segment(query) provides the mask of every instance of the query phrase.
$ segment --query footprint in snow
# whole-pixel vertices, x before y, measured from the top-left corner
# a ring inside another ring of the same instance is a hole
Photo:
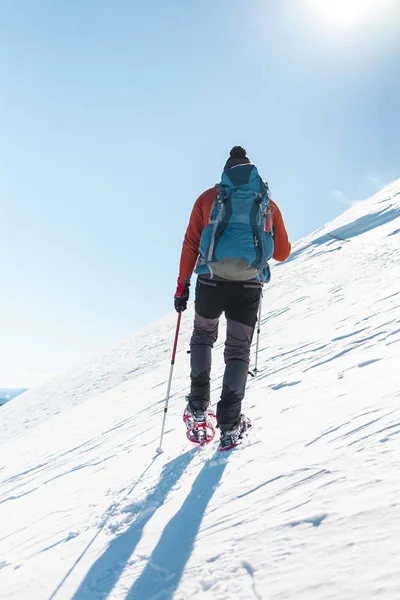
[[[377,359],[372,359],[364,361],[358,364],[358,367],[361,368],[362,368],[369,365],[379,361],[382,360],[379,358]]]
[[[270,386],[272,390],[276,391],[286,387],[291,387],[297,385],[301,383],[301,381],[294,381],[290,382],[284,382]]]
[[[313,516],[311,517],[307,517],[303,519],[291,521],[285,524],[286,527],[296,527],[300,525],[310,524],[314,527],[319,527],[324,520],[328,517],[328,513],[321,513],[323,514]]]

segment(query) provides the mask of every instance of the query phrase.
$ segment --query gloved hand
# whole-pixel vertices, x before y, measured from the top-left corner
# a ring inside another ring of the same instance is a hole
[[[174,304],[176,312],[182,312],[186,310],[189,297],[189,290],[190,284],[179,283],[174,297]]]

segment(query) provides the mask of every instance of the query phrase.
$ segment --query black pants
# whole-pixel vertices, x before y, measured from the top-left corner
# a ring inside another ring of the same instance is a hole
[[[221,398],[217,406],[217,421],[221,430],[230,430],[239,420],[241,412],[241,403],[244,396],[250,357],[250,348],[256,322],[262,286],[255,282],[235,282],[207,280],[199,277],[196,285],[195,314],[194,328],[191,340],[191,384],[190,403],[194,409],[206,409],[210,401],[210,381],[212,348],[218,336],[219,319],[224,311],[227,321],[227,334],[224,355],[226,365],[224,374]]]

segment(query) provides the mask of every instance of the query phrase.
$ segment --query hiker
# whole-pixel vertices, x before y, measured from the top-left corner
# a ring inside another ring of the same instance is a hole
[[[212,348],[217,338],[219,319],[224,311],[227,321],[227,331],[224,354],[225,366],[221,396],[217,405],[216,420],[221,432],[220,449],[229,448],[239,443],[251,423],[241,412],[249,366],[251,346],[263,284],[271,279],[267,261],[271,258],[281,262],[288,258],[291,248],[281,213],[276,203],[270,198],[268,186],[260,177],[256,167],[250,161],[243,147],[234,146],[224,168],[221,183],[206,191],[195,202],[183,243],[177,289],[174,298],[176,312],[186,311],[189,296],[190,282],[193,271],[198,275],[196,286],[194,328],[190,343],[191,383],[184,420],[191,424],[194,442],[204,443],[204,435],[210,401],[210,381]]]

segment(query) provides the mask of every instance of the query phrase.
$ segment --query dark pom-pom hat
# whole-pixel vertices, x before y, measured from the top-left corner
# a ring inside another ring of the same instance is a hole
[[[240,165],[244,164],[248,164],[251,162],[247,156],[246,151],[243,147],[239,146],[234,146],[230,151],[230,156],[227,161],[225,165],[224,170]]]

